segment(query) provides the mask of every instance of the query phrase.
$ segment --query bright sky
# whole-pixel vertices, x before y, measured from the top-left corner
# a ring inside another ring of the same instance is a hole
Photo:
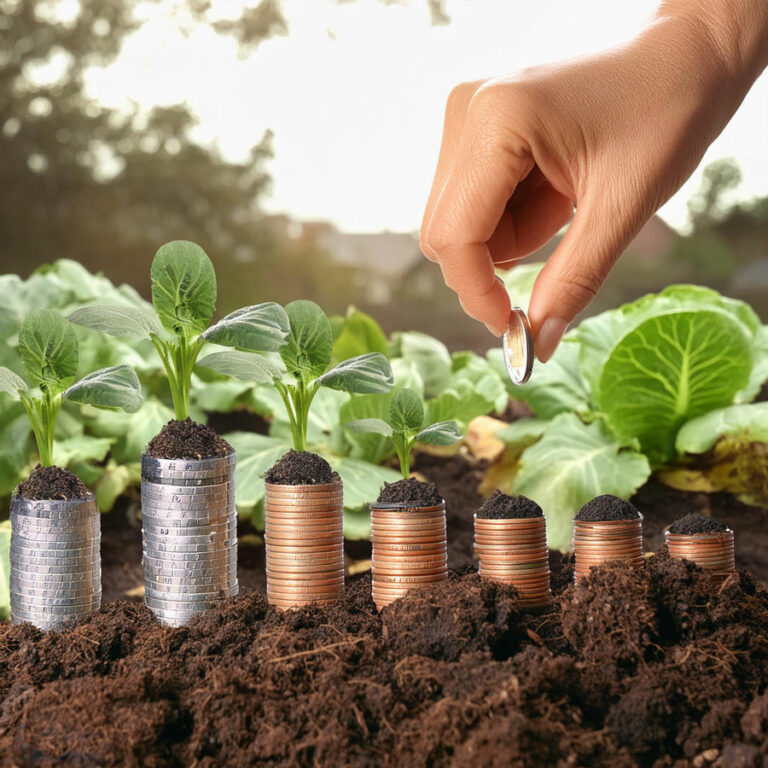
[[[275,132],[275,157],[269,167],[274,180],[267,208],[305,219],[328,219],[347,231],[417,230],[438,152],[444,102],[452,86],[460,81],[510,72],[521,67],[590,52],[630,37],[657,4],[651,0],[447,0],[451,25],[431,27],[426,0],[406,0],[400,5],[385,5],[377,0],[338,3],[334,0],[284,0],[291,34],[266,41],[249,59],[238,58],[235,42],[202,27],[181,32],[179,21],[168,14],[173,2],[150,7],[147,26],[130,38],[115,66],[91,74],[90,92],[110,105],[188,102],[200,119],[199,138],[217,142],[227,157],[239,160],[268,127]],[[761,77],[736,116],[708,152],[703,164],[726,155],[738,159],[745,177],[738,197],[768,194],[768,75]],[[701,169],[661,211],[673,226],[682,226],[686,219],[685,202],[697,185]],[[222,14],[234,15],[244,0],[216,0]]]

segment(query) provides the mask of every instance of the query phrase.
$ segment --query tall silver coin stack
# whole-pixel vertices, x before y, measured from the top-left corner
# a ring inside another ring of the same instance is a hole
[[[101,606],[100,515],[92,493],[85,498],[73,500],[26,500],[15,494],[11,497],[10,514],[12,529],[10,552],[10,586],[11,618],[14,623],[30,622],[42,630],[56,629],[70,621],[79,619]]]
[[[143,455],[141,484],[143,557],[145,593],[145,603],[160,621],[171,626],[183,626],[197,613],[207,610],[217,599],[235,596],[238,592],[237,569],[237,519],[235,501],[234,473],[236,456],[234,451],[226,456],[199,460],[191,459],[166,460]]]

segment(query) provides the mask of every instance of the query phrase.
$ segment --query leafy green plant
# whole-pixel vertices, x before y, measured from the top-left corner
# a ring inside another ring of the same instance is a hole
[[[404,387],[392,395],[389,410],[388,419],[370,418],[349,422],[344,425],[350,431],[360,433],[375,433],[390,439],[398,457],[403,478],[409,477],[412,451],[416,443],[443,446],[451,445],[462,438],[455,421],[444,421],[432,423],[425,423],[425,411],[424,402],[417,392]]]
[[[275,350],[283,343],[289,330],[285,311],[276,303],[266,303],[238,309],[210,327],[215,308],[217,291],[215,271],[209,258],[198,245],[186,241],[173,241],[162,246],[155,255],[151,269],[151,287],[154,313],[135,306],[117,306],[95,305],[82,308],[69,315],[72,322],[114,336],[127,336],[136,339],[149,338],[159,355],[168,378],[177,419],[182,420],[189,416],[192,372],[201,350],[206,342],[258,351]]]
[[[750,425],[752,438],[764,434],[756,424],[765,414],[751,401],[768,375],[765,351],[768,343],[768,331],[748,305],[699,286],[678,285],[586,320],[567,334],[552,360],[545,365],[536,364],[530,382],[510,389],[513,396],[528,403],[536,417],[502,428],[496,435],[508,444],[502,458],[488,470],[485,489],[495,486],[531,496],[546,510],[550,545],[564,550],[570,547],[571,521],[579,506],[597,494],[612,493],[627,498],[657,469],[661,478],[675,476],[678,485],[691,476],[692,450],[707,451],[730,430],[741,434]],[[487,357],[500,371],[504,371],[500,351],[492,350]],[[686,468],[686,472],[669,473],[673,467]]]
[[[331,323],[318,305],[310,301],[300,300],[289,303],[285,309],[289,331],[283,344],[279,346],[277,356],[268,357],[241,351],[228,351],[216,352],[202,359],[199,364],[234,378],[249,382],[272,383],[285,408],[295,449],[301,451],[306,449],[310,408],[315,397],[322,388],[352,393],[384,393],[389,391],[393,384],[391,367],[386,357],[377,351],[346,359],[331,368],[333,340]]]
[[[0,368],[0,390],[21,402],[28,416],[36,441],[41,463],[47,467],[53,463],[54,437],[57,419],[63,400],[107,408],[118,408],[129,412],[137,410],[142,400],[141,389],[135,372],[127,366],[116,366],[96,371],[76,381],[79,359],[77,336],[73,327],[61,314],[51,310],[42,310],[29,316],[21,326],[18,341],[18,352],[26,376],[26,380],[8,368]]]

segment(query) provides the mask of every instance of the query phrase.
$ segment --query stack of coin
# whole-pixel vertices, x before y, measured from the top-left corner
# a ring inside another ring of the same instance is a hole
[[[591,568],[612,561],[624,561],[632,567],[639,567],[643,565],[642,515],[632,519],[586,521],[574,520],[573,543],[575,564],[574,571],[574,578],[576,582],[589,574]]]
[[[265,541],[268,603],[282,609],[297,607],[311,603],[325,603],[341,598],[344,589],[343,512],[343,483],[339,480],[328,484],[302,485],[265,484]]]
[[[723,582],[735,569],[734,534],[731,529],[726,530],[692,534],[673,534],[667,531],[665,535],[670,557],[689,560],[703,569],[708,570],[717,582]]]
[[[235,503],[234,473],[236,457],[233,451],[226,456],[203,459],[161,459],[142,455],[142,526],[145,603],[160,621],[171,626],[183,626],[197,613],[207,610],[217,599],[235,596],[238,592],[237,569],[237,519]]]
[[[445,501],[438,505],[427,507],[410,507],[404,504],[376,503],[371,505],[372,581],[372,595],[378,610],[405,595],[412,589],[442,582],[447,579],[447,549]]]
[[[545,517],[522,518],[485,519],[474,516],[475,556],[478,560],[480,576],[514,586],[519,593],[521,607],[542,608],[551,603],[550,579]]]
[[[14,623],[29,622],[43,630],[55,629],[70,621],[78,619],[99,608],[101,601],[100,516],[93,496],[90,492],[86,498],[66,501],[60,500],[33,501],[12,495],[10,512],[12,531],[10,554],[10,586],[11,616]]]

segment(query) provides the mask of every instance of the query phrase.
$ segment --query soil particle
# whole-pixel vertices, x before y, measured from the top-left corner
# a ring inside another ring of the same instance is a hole
[[[323,458],[313,453],[307,451],[299,452],[291,449],[267,472],[265,478],[268,483],[283,485],[306,485],[327,484],[333,482],[338,476],[333,471],[329,463]]]
[[[597,497],[586,503],[578,512],[575,519],[579,521],[588,522],[611,521],[637,519],[640,515],[639,511],[629,502],[612,495],[606,494]]]
[[[477,513],[477,517],[481,519],[511,519],[534,518],[543,517],[542,508],[535,502],[522,495],[507,495],[497,489],[480,508]]]
[[[673,534],[681,534],[688,535],[717,532],[723,532],[728,530],[728,526],[713,517],[699,513],[691,513],[677,520],[670,525],[669,532]]]
[[[443,500],[433,483],[420,481],[415,478],[409,478],[390,483],[385,483],[378,497],[377,501],[381,503],[406,504],[416,507],[429,507],[441,504]]]
[[[30,475],[28,479],[18,485],[18,496],[28,500],[69,500],[85,498],[89,492],[87,487],[80,478],[68,471],[58,466],[45,467],[38,464]]]
[[[208,427],[188,418],[182,421],[176,420],[169,421],[158,434],[148,443],[147,452],[151,457],[166,459],[203,459],[224,456],[232,452],[232,448],[227,442]]]

